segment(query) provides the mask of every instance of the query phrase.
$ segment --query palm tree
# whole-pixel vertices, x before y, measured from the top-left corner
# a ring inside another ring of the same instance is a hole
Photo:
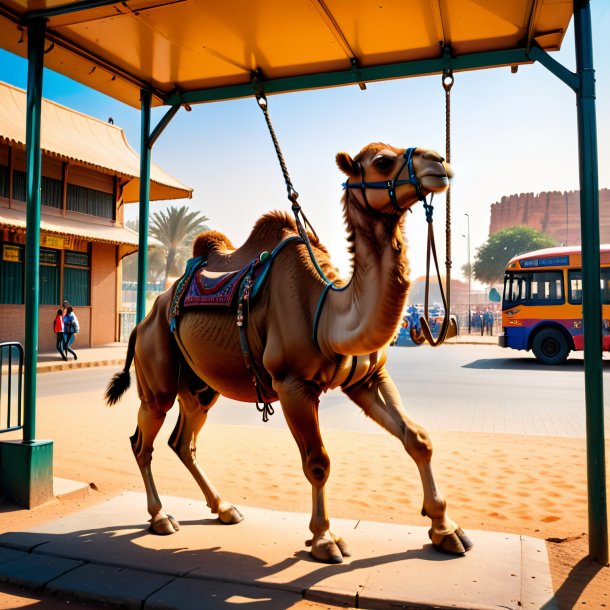
[[[161,242],[166,257],[165,272],[165,280],[166,286],[169,277],[180,273],[179,263],[190,257],[190,249],[193,241],[199,233],[210,228],[204,223],[210,219],[198,212],[189,210],[187,206],[177,207],[171,206],[166,210],[156,212],[152,215],[149,227],[151,235]]]

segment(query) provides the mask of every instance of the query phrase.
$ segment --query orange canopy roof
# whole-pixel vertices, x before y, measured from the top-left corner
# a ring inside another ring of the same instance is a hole
[[[252,71],[261,70],[266,82],[276,81],[267,91],[274,92],[354,83],[440,71],[441,64],[427,61],[443,58],[442,45],[450,47],[455,70],[529,62],[527,51],[534,42],[547,51],[559,49],[572,15],[573,0],[384,0],[378,3],[365,0],[289,0],[126,0],[122,2],[42,0],[0,0],[0,46],[24,57],[27,52],[27,18],[43,16],[47,19],[45,66],[138,108],[141,88],[151,89],[154,104],[193,102],[252,95]],[[425,62],[411,70],[408,62]],[[477,58],[476,54],[501,53]]]

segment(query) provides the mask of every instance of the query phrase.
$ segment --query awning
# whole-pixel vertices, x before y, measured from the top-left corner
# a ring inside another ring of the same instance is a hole
[[[46,154],[106,173],[116,174],[123,178],[123,200],[127,203],[139,201],[140,156],[128,143],[122,128],[94,118],[70,109],[51,101],[43,100],[42,107],[41,149]],[[18,88],[0,82],[0,140],[19,145],[25,148],[26,134],[26,92]],[[184,185],[155,164],[151,162],[150,200],[161,200],[191,198],[192,189]]]
[[[138,233],[126,227],[114,226],[107,224],[100,224],[83,220],[43,213],[41,215],[40,227],[41,233],[47,233],[65,236],[72,236],[89,241],[115,244],[120,247],[119,252],[121,258],[138,250]],[[13,208],[0,208],[0,227],[9,227],[26,231],[26,211]],[[159,241],[149,235],[147,245],[155,247],[161,245]]]

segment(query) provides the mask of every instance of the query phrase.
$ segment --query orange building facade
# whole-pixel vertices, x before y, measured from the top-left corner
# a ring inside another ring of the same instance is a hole
[[[112,343],[120,339],[121,279],[121,260],[138,249],[138,234],[124,226],[124,205],[139,200],[139,156],[128,143],[122,129],[45,100],[43,104],[42,159],[39,290],[39,351],[50,351],[56,347],[52,324],[56,311],[64,299],[74,307],[80,323],[77,348]],[[23,342],[25,334],[25,246],[26,218],[25,183],[25,91],[0,83],[0,342],[11,341]],[[189,198],[193,191],[152,163],[151,170],[151,200]]]

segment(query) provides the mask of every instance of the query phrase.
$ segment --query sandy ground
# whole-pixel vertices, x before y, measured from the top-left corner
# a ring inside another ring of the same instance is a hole
[[[610,569],[588,560],[586,465],[586,452],[584,439],[493,434],[433,432],[434,464],[438,480],[448,501],[450,516],[466,530],[479,529],[523,534],[546,539],[553,582],[560,610],[577,607],[596,608],[610,607]],[[37,437],[54,439],[54,475],[93,484],[88,496],[56,502],[28,511],[0,503],[0,532],[24,529],[83,508],[127,490],[143,491],[140,475],[132,455],[128,438],[135,428],[136,400],[132,390],[122,404],[111,409],[104,407],[98,394],[80,395],[77,405],[72,397],[39,400]],[[298,451],[288,429],[216,425],[210,423],[203,428],[198,447],[199,461],[224,498],[238,506],[245,505],[306,513],[310,511],[311,491],[301,469]],[[332,516],[427,526],[428,520],[419,515],[423,495],[416,468],[398,441],[384,433],[378,434],[322,430],[332,466],[327,491],[328,510]],[[193,480],[166,443],[178,414],[174,408],[158,438],[153,463],[157,487],[162,494],[196,498],[201,495]],[[67,606],[65,602],[5,587],[0,596],[0,608],[32,607],[53,609]],[[305,602],[299,608],[324,608],[329,607]],[[75,607],[97,607],[73,601]],[[147,515],[143,504],[142,517]]]

